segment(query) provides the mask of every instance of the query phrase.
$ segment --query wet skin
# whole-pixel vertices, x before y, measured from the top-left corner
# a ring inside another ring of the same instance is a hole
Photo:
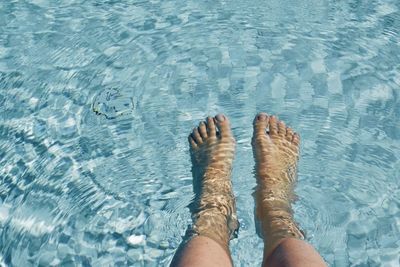
[[[170,266],[232,266],[232,261],[229,250],[229,240],[239,226],[237,219],[235,201],[232,189],[231,178],[232,165],[235,151],[235,141],[231,131],[229,120],[224,115],[220,114],[213,118],[209,117],[195,128],[189,136],[190,149],[192,160],[193,185],[196,198],[191,208],[193,223],[193,237],[186,243],[182,243]],[[311,246],[302,240],[304,236],[293,219],[291,204],[294,198],[293,188],[297,177],[297,163],[299,156],[299,135],[274,116],[269,116],[264,113],[259,113],[255,118],[253,124],[254,131],[252,142],[257,186],[255,194],[256,206],[256,217],[261,223],[261,233],[264,239],[264,253],[263,266],[326,266],[323,260]]]
[[[257,182],[256,197],[256,217],[261,223],[262,229],[262,233],[265,243],[264,255],[267,257],[283,239],[290,237],[301,239],[305,238],[293,219],[293,214],[291,208],[291,203],[294,199],[294,194],[293,190],[297,175],[297,164],[299,156],[299,149],[300,137],[291,128],[287,127],[283,121],[279,121],[276,116],[269,116],[264,113],[260,113],[255,117],[253,125],[254,131],[252,142],[255,161],[255,169]]]
[[[209,237],[218,242],[225,250],[229,251],[228,246],[229,240],[234,231],[239,227],[236,214],[235,200],[232,189],[231,179],[230,179],[235,150],[235,141],[233,137],[228,119],[224,115],[220,114],[213,118],[208,117],[205,122],[201,122],[197,128],[195,128],[189,137],[190,148],[193,166],[192,170],[194,182],[194,186],[197,190],[196,199],[192,216],[194,223],[193,229],[196,234]]]

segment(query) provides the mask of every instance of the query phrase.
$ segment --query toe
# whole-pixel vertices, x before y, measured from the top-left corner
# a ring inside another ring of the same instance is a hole
[[[268,120],[268,115],[265,113],[259,113],[255,118],[253,123],[254,129],[254,134],[264,134],[266,133],[266,129],[268,126],[269,118]]]
[[[221,137],[230,137],[231,135],[231,133],[229,121],[223,114],[217,114],[214,119],[215,123],[217,126]]]
[[[297,147],[300,143],[300,136],[296,133],[294,133],[292,139],[292,143],[296,145]]]
[[[273,116],[269,117],[269,131],[270,135],[277,135],[278,131],[278,121],[276,116]]]
[[[206,139],[207,137],[207,131],[206,126],[204,122],[200,122],[198,129],[199,132],[202,138],[202,139]]]
[[[201,137],[199,132],[197,128],[194,128],[192,132],[191,136],[193,139],[198,145],[203,143],[202,137]]]
[[[197,147],[197,145],[192,136],[193,135],[189,135],[188,140],[189,140],[190,148],[192,149],[196,149]]]
[[[281,136],[286,136],[286,126],[284,122],[282,121],[278,121],[278,134]]]
[[[291,142],[293,138],[293,131],[292,129],[288,127],[286,130],[286,139]]]
[[[212,117],[207,117],[207,123],[206,127],[207,129],[207,133],[209,137],[215,137],[216,135],[216,130],[214,120]]]

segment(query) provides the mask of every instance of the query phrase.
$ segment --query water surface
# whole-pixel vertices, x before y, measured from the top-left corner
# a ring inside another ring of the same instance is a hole
[[[255,184],[251,146],[252,120],[257,111],[278,115],[302,135],[302,154],[297,191],[299,198],[294,207],[297,220],[307,234],[307,240],[313,244],[331,266],[399,266],[400,172],[400,3],[394,0],[357,1],[140,1],[26,0],[22,1],[1,1],[0,6],[0,266],[164,266],[168,265],[190,221],[189,205],[193,196],[187,138],[190,129],[206,116],[222,112],[230,117],[238,144],[233,179],[241,227],[238,237],[230,243],[235,266],[258,266],[262,259],[262,241],[255,233],[252,194]]]

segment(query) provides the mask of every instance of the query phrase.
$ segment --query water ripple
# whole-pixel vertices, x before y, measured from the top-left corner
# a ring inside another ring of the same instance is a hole
[[[231,242],[235,265],[260,265],[261,257],[257,250],[247,253],[246,247],[262,248],[262,241],[256,237],[252,218],[252,185],[251,126],[252,117],[258,110],[276,114],[301,134],[302,142],[297,202],[294,207],[297,220],[307,233],[308,239],[332,266],[379,265],[397,265],[399,204],[395,197],[398,193],[400,138],[399,68],[400,5],[395,1],[356,2],[298,1],[240,2],[150,1],[69,1],[27,0],[0,3],[0,239],[0,265],[14,266],[89,265],[167,266],[190,221],[188,205],[192,201],[190,162],[186,140],[188,132],[205,116],[223,112],[230,116],[237,141],[238,151],[233,181],[242,228],[237,241]]]

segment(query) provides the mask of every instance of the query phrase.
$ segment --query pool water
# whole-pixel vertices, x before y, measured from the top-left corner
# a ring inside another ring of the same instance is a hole
[[[295,214],[309,241],[331,266],[399,266],[400,224],[400,4],[397,0],[351,1],[290,0],[278,1],[152,1],[14,0],[0,2],[0,266],[168,266],[185,230],[191,222],[188,206],[193,198],[190,157],[188,153],[187,134],[205,116],[223,112],[231,119],[237,143],[237,152],[232,176],[241,227],[237,238],[230,243],[235,266],[256,266],[261,263],[263,245],[255,230],[253,193],[255,185],[251,144],[253,116],[260,111],[278,115],[301,134],[302,142]]]

